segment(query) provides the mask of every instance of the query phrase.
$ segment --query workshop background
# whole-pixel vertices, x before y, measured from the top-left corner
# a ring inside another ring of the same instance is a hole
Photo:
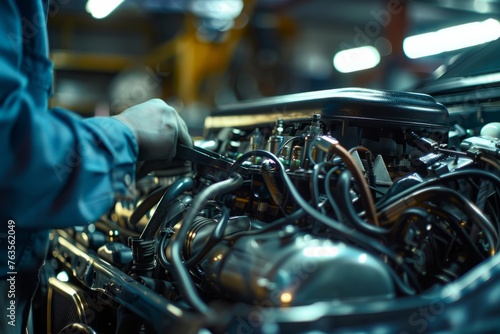
[[[477,43],[498,38],[500,25],[496,19],[500,13],[500,0],[352,0],[348,1],[332,0],[144,0],[106,1],[80,0],[51,0],[48,24],[52,59],[54,63],[54,95],[51,103],[74,111],[85,116],[103,116],[118,113],[131,106],[154,97],[160,97],[176,108],[188,124],[193,135],[200,135],[204,118],[215,106],[268,96],[350,86],[400,90],[411,89],[427,78],[457,51],[436,51],[434,55],[418,54],[431,48],[431,44],[411,46],[405,38],[477,21],[487,33],[473,31],[474,25],[463,26],[464,33],[456,33],[463,42],[469,33]],[[106,9],[102,5],[120,4],[105,17]]]

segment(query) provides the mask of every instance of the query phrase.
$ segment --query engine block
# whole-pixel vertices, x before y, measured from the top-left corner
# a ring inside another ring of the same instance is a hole
[[[78,287],[83,295],[111,300],[103,307],[113,315],[113,319],[78,319],[105,332],[114,332],[199,333],[203,330],[219,333],[360,332],[414,332],[455,330],[475,317],[492,321],[499,317],[499,302],[486,296],[499,292],[500,260],[498,256],[500,217],[499,139],[486,132],[481,136],[449,137],[453,125],[444,106],[425,94],[348,88],[298,94],[242,103],[217,109],[206,119],[204,139],[196,142],[195,148],[179,147],[178,162],[168,167],[158,164],[138,169],[138,199],[133,203],[118,203],[114,210],[90,227],[53,232],[50,271],[68,274],[68,287]]]

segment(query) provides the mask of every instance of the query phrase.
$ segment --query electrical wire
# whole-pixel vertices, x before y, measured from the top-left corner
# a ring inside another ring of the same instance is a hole
[[[478,160],[487,164],[488,164],[497,170],[500,170],[500,163],[496,160],[483,155],[485,153],[481,152],[476,153],[478,154],[472,154],[473,159]],[[471,157],[471,156],[470,152],[464,152],[446,149],[440,148],[438,150],[449,155],[455,156],[460,157],[458,156],[467,157]]]
[[[301,138],[300,136],[295,136],[290,138],[281,144],[277,150],[275,155],[279,157],[283,148],[284,147],[288,145],[290,143]],[[290,151],[291,153],[291,150]]]

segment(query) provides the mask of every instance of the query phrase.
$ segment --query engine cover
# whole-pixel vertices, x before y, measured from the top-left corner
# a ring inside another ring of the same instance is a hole
[[[237,127],[271,125],[279,118],[286,120],[310,119],[314,114],[321,114],[322,119],[343,120],[353,124],[361,124],[373,126],[386,126],[389,121],[405,128],[411,126],[437,128],[446,131],[448,130],[448,111],[443,105],[436,102],[431,96],[419,93],[387,91],[358,88],[344,88],[295,94],[224,106],[213,112],[205,121],[206,130],[228,127]]]

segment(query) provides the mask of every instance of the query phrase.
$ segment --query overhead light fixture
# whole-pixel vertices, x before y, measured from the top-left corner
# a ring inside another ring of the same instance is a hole
[[[440,54],[446,52],[457,50],[489,42],[500,38],[500,22],[494,19],[489,19],[481,22],[476,22],[459,25],[443,29],[437,31],[413,36],[405,38],[403,42],[403,49],[406,56],[413,59]]]
[[[230,0],[232,1],[224,0],[192,0],[189,4],[190,10],[196,15],[200,17],[207,18],[223,20],[232,20],[238,17],[241,13],[244,7],[244,3],[243,0]]]
[[[378,51],[375,47],[371,46],[364,46],[340,51],[334,56],[333,61],[334,66],[336,70],[342,73],[347,73],[359,71],[368,69],[372,68],[376,66],[380,63],[380,55]]]
[[[124,0],[88,0],[86,4],[86,11],[90,13],[93,17],[97,19],[101,19],[107,16],[119,6]]]

